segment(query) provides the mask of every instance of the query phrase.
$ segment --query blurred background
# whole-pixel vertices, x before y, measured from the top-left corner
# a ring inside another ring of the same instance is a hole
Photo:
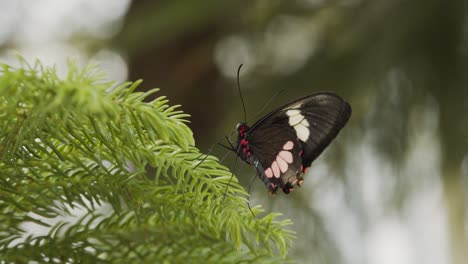
[[[247,1],[91,0],[0,0],[0,61],[17,65],[16,53],[31,61],[37,58],[47,65],[56,65],[59,72],[66,73],[66,60],[73,57],[82,65],[97,61],[107,73],[109,79],[119,81],[144,79],[141,90],[157,87],[175,104],[181,104],[183,110],[191,115],[190,124],[199,148],[205,150],[223,136],[232,132],[243,115],[235,80],[238,64],[244,63],[241,80],[249,120],[254,121],[259,110],[280,89],[286,88],[260,115],[292,99],[320,91],[335,91],[351,103],[353,110],[351,120],[339,136],[314,164],[305,177],[305,185],[289,195],[269,196],[259,179],[252,186],[250,202],[252,206],[261,205],[269,212],[276,211],[293,220],[298,237],[288,256],[302,263],[398,264],[419,263],[468,263],[468,75],[468,2],[461,0],[306,0],[286,1],[264,0]],[[255,173],[254,169],[239,164],[237,174],[246,189]],[[232,168],[234,158],[232,154],[223,163]],[[223,149],[216,149],[214,154],[221,157],[227,152]]]

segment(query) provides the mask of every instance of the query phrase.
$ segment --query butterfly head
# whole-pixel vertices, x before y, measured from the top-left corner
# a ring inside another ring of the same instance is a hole
[[[241,122],[237,124],[237,128],[239,135],[240,138],[242,138],[246,135],[245,134],[248,129],[249,128],[245,122]]]

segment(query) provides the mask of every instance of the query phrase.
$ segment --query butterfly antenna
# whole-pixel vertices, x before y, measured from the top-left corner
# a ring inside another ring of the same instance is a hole
[[[288,88],[282,88],[282,89],[278,91],[272,96],[270,98],[262,107],[255,115],[254,117],[258,116],[261,113],[265,110],[268,106],[276,97],[287,89]]]
[[[246,115],[246,109],[244,100],[242,94],[240,86],[240,71],[243,65],[244,64],[240,64],[237,71],[237,82],[238,90],[242,104],[243,108],[244,116],[244,122],[248,121],[247,120]]]

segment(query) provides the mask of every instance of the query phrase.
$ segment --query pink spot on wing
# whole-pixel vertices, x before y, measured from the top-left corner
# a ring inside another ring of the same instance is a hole
[[[289,141],[285,143],[283,147],[284,150],[289,150],[293,149],[294,145],[295,144],[291,141]]]
[[[303,170],[305,174],[307,172],[310,167],[305,167],[307,168],[303,168],[305,169]]]
[[[275,160],[272,164],[271,168],[272,168],[274,176],[277,178],[279,178],[281,173],[280,172],[279,166],[278,165],[276,161]]]
[[[272,178],[273,176],[273,172],[271,168],[267,168],[269,169],[265,170],[265,174],[267,178]]]
[[[288,168],[288,163],[279,156],[277,156],[276,161],[277,162],[282,173],[286,172]]]
[[[293,157],[291,152],[287,151],[280,151],[278,155],[279,156],[288,163],[292,163],[293,161]]]

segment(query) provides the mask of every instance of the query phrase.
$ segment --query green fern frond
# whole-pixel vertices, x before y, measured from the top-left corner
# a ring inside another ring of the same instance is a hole
[[[234,177],[224,196],[232,172],[218,163],[217,157],[209,156],[202,162],[186,119],[187,115],[173,106],[162,96],[150,102],[143,101],[158,89],[143,93],[134,91],[141,81],[117,85],[102,80],[94,67],[88,67],[80,72],[71,62],[68,76],[62,81],[54,70],[37,63],[32,66],[22,61],[21,69],[1,64],[0,81],[0,254],[5,262],[22,262],[31,261],[44,262],[189,263],[283,263],[293,236],[285,227],[290,221],[278,221],[276,214],[269,214],[261,218],[254,218],[246,206],[247,194]],[[31,226],[45,230],[41,235],[29,230]],[[261,213],[261,208],[254,208],[256,214]]]

